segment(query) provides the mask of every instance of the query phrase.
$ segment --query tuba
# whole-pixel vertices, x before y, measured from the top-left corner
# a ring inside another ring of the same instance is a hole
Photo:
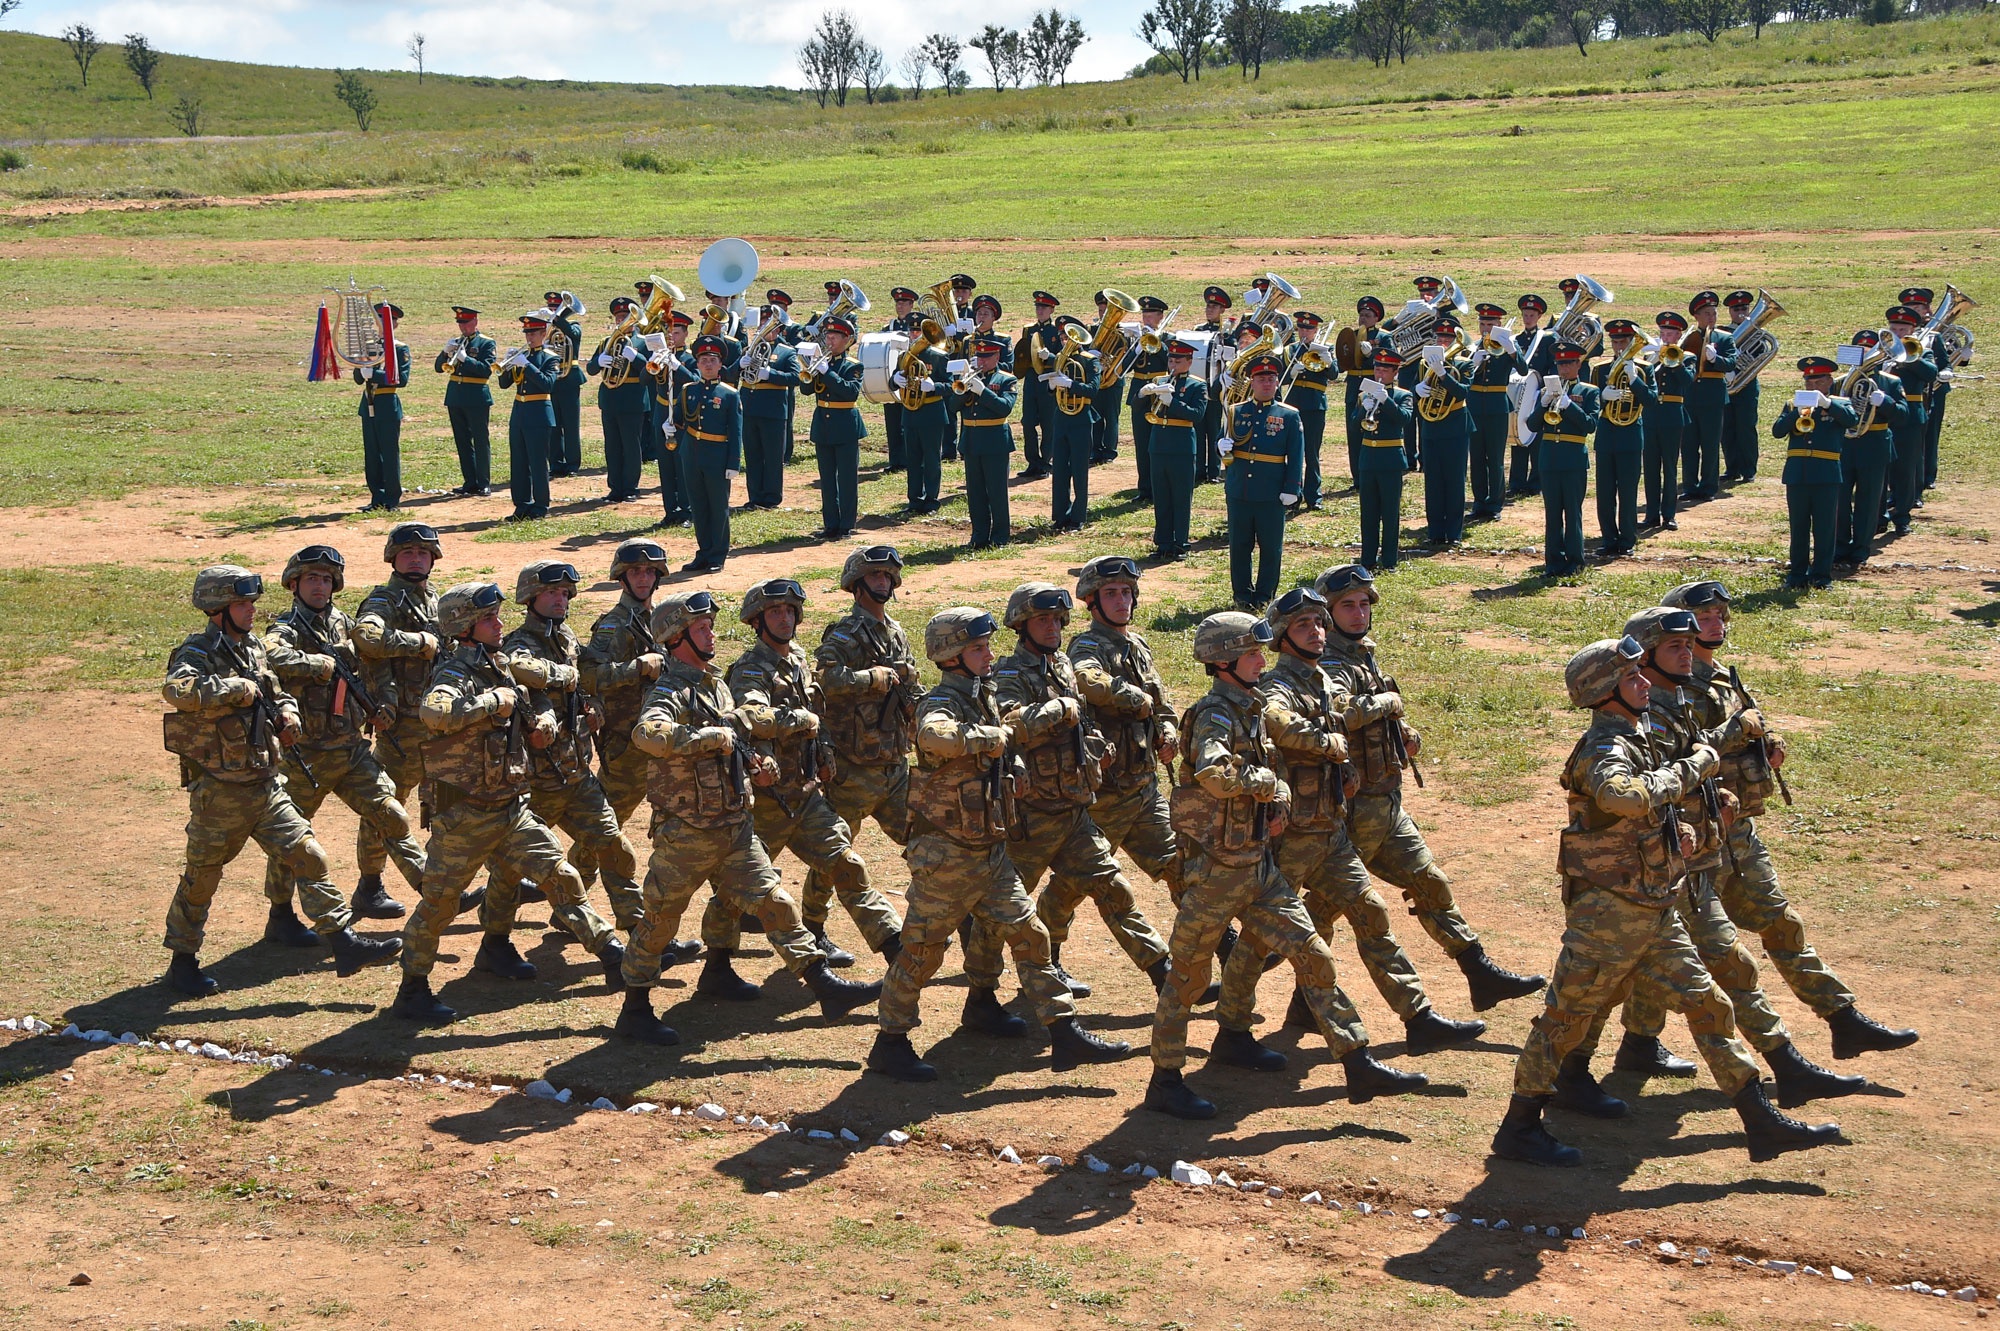
[[[1301,293],[1298,288],[1275,272],[1267,272],[1264,279],[1270,284],[1263,294],[1253,300],[1251,293],[1245,293],[1244,299],[1247,307],[1243,319],[1257,323],[1261,327],[1268,327],[1281,307],[1287,302],[1301,299]]]
[[[608,331],[606,353],[611,356],[611,363],[603,369],[603,385],[609,388],[623,387],[631,381],[635,373],[635,363],[626,359],[621,353],[637,334],[645,312],[634,305],[622,319],[614,320]]]
[[[769,306],[771,313],[763,319],[740,360],[740,382],[747,385],[758,380],[771,361],[787,324],[778,306]]]
[[[647,280],[653,290],[648,298],[638,330],[641,334],[666,333],[672,312],[676,304],[685,304],[686,298],[680,287],[652,273]]]
[[[1977,303],[1953,285],[1947,283],[1943,300],[1939,302],[1930,320],[1917,336],[1926,351],[1934,345],[1941,347],[1940,368],[1954,369],[1970,361],[1974,347],[1974,335],[1958,322],[1959,316],[1969,310],[1977,307]]]
[[[1074,324],[1068,324],[1062,329],[1064,345],[1054,358],[1050,373],[1067,375],[1069,365],[1091,342],[1090,335]],[[1057,408],[1067,415],[1079,415],[1093,406],[1092,394],[1058,387],[1054,390]]]
[[[747,241],[732,237],[713,242],[704,252],[698,263],[697,274],[706,292],[725,298],[725,305],[707,305],[701,313],[701,333],[705,335],[732,334],[746,309],[742,296],[757,279],[760,269],[759,252]]]
[[[823,322],[829,318],[867,312],[871,307],[871,302],[862,289],[852,282],[841,278],[839,282],[840,293],[827,310],[808,321],[803,330],[803,339],[818,343]]]
[[[1267,324],[1256,340],[1237,353],[1230,361],[1227,370],[1230,380],[1222,395],[1222,404],[1224,412],[1249,399],[1250,387],[1245,372],[1252,357],[1272,351],[1276,344],[1276,331]]]
[[[563,320],[572,317],[581,318],[587,311],[585,305],[568,290],[560,292],[560,303],[550,316],[548,333],[544,345],[560,361],[560,372],[565,376],[574,368],[579,349],[563,326]]]
[[[1433,393],[1428,397],[1418,398],[1416,411],[1422,420],[1431,423],[1441,422],[1449,415],[1455,404],[1440,393]],[[1453,360],[1467,353],[1469,345],[1461,328],[1455,335],[1453,346],[1444,350],[1443,363],[1449,364]],[[1439,374],[1425,359],[1422,381],[1435,387]]]
[[[919,301],[917,312],[920,317],[932,320],[947,330],[960,318],[955,291],[949,278],[929,286]]]
[[[1553,326],[1553,333],[1560,340],[1569,341],[1581,347],[1586,358],[1599,354],[1603,341],[1603,328],[1601,320],[1588,312],[1598,305],[1609,305],[1615,302],[1615,294],[1585,274],[1575,274],[1578,286]]]
[[[1123,319],[1137,314],[1139,309],[1137,300],[1123,291],[1112,288],[1104,288],[1107,305],[1104,317],[1092,334],[1092,348],[1098,352],[1105,366],[1123,365],[1134,344],[1134,338],[1123,330]]]
[[[926,317],[902,354],[897,367],[905,378],[904,384],[895,390],[897,398],[905,411],[916,411],[922,407],[925,394],[921,385],[927,368],[922,356],[930,347],[943,344],[948,336],[935,318]]]
[[[1407,360],[1424,344],[1430,340],[1432,328],[1439,314],[1448,308],[1462,316],[1469,308],[1469,304],[1455,280],[1446,276],[1436,299],[1431,302],[1412,300],[1395,316],[1383,322],[1380,327],[1390,335],[1394,349]]]
[[[1879,409],[1869,401],[1873,374],[1884,365],[1899,365],[1915,359],[1919,353],[1912,350],[1909,341],[1898,339],[1882,329],[1876,346],[1844,376],[1835,395],[1848,399],[1857,413],[1857,424],[1846,432],[1847,439],[1860,438],[1871,430]]]
[[[1746,389],[1776,356],[1780,347],[1778,340],[1765,329],[1765,325],[1785,315],[1787,310],[1760,287],[1755,305],[1744,323],[1728,330],[1734,338],[1738,360],[1737,367],[1726,379],[1726,393],[1733,397]]]

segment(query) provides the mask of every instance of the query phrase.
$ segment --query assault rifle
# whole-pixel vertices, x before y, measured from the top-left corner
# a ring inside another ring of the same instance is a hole
[[[1759,758],[1774,776],[1785,805],[1793,805],[1793,797],[1781,768],[1770,764],[1768,738],[1761,734],[1754,741]],[[1746,709],[1758,710],[1758,705],[1743,683],[1737,668],[1733,665],[1729,668],[1728,677],[1731,686]]]
[[[1409,750],[1403,732],[1402,717],[1387,718],[1388,731],[1395,754],[1400,765],[1410,771],[1419,790],[1425,788],[1425,779]],[[1394,678],[1385,675],[1381,677],[1384,689],[1402,697],[1402,691]]]
[[[380,707],[355,670],[346,664],[335,644],[321,636],[316,627],[300,619],[293,619],[292,624],[300,633],[303,640],[301,645],[314,654],[325,655],[334,663],[334,678],[345,685],[346,692],[364,714],[363,728],[383,737],[399,757],[407,758],[406,752],[390,731],[377,725],[374,718],[380,713]]]
[[[261,751],[276,741],[283,728],[263,681],[246,653],[240,653],[232,642],[229,647],[233,661],[256,686],[257,692],[251,706],[250,744]],[[283,755],[296,766],[313,789],[319,789],[319,784],[299,744],[281,745]]]
[[[729,759],[729,773],[731,781],[739,791],[748,792],[750,786],[749,765],[750,750],[741,733],[713,702],[703,695],[698,686],[691,686],[688,693],[698,712],[705,712],[707,724],[727,729],[733,738]],[[789,818],[796,818],[798,813],[773,786],[765,790]]]
[[[1720,781],[1713,776],[1700,781],[1700,791],[1706,815],[1714,824],[1732,875],[1737,872],[1737,865],[1729,837],[1729,828],[1724,821]],[[1677,687],[1675,691],[1675,702],[1691,732],[1697,730],[1697,722],[1684,689]]]

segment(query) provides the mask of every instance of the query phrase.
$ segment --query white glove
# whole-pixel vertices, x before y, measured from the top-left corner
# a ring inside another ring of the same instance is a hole
[[[899,389],[907,386],[907,377],[902,371],[897,371],[892,374],[892,384]]]
[[[1074,385],[1075,379],[1065,374],[1057,373],[1052,375],[1049,382],[1057,388],[1068,389]]]
[[[1518,351],[1518,343],[1515,335],[1512,331],[1502,327],[1496,327],[1491,335],[1505,350],[1511,353]]]
[[[1233,440],[1226,436],[1217,441],[1217,448],[1219,453],[1224,456],[1230,455],[1233,451],[1234,445]]]
[[[755,377],[755,382],[766,382],[771,378],[772,368],[768,363],[759,369]]]
[[[1868,399],[1870,406],[1881,407],[1887,400],[1887,394],[1879,387],[1871,392]]]
[[[1937,381],[1945,383],[1952,383],[1955,379],[1955,370],[1947,368],[1940,370],[1937,376]]]
[[[1488,358],[1488,353],[1483,347],[1474,351],[1470,358],[1470,365],[1475,370],[1482,366]]]
[[[448,354],[455,353],[460,345],[461,339],[457,337],[453,337],[444,344],[444,352]]]
[[[1419,382],[1414,389],[1414,394],[1420,399],[1428,400],[1433,395],[1433,387],[1428,383]]]
[[[514,355],[509,358],[505,364],[508,368],[517,369],[525,368],[528,363],[526,353],[517,351]]]
[[[1566,391],[1559,393],[1554,405],[1558,411],[1566,411],[1572,404],[1572,400]]]
[[[1614,387],[1607,387],[1600,392],[1600,399],[1605,402],[1618,402],[1626,400],[1631,395],[1627,389]]]
[[[1218,387],[1225,390],[1230,387],[1233,381],[1233,377],[1228,371],[1224,371],[1220,376],[1218,382]]]
[[[1157,381],[1147,385],[1142,391],[1151,395],[1161,401],[1170,401],[1174,394],[1174,388],[1170,383]]]
[[[920,386],[923,392],[927,394],[936,393],[938,386],[935,380],[927,376],[920,381]]]
[[[1712,340],[1704,340],[1703,357],[1704,361],[1712,363],[1718,360],[1718,355],[1716,347]]]
[[[628,342],[622,350],[622,355],[626,361],[637,363],[641,358],[641,353],[637,348]]]
[[[1299,496],[1291,493],[1281,493],[1279,496],[1280,502],[1287,507],[1297,504]]]
[[[725,479],[732,482],[740,476],[740,472],[736,470],[725,470]]]
[[[1360,389],[1361,395],[1371,401],[1379,403],[1388,399],[1389,395],[1387,386],[1374,379],[1361,380]]]
[[[595,359],[596,365],[600,368],[607,368],[611,363],[611,358],[608,353],[600,353]]]

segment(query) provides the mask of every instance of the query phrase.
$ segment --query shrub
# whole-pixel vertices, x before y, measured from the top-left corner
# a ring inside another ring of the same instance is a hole
[[[642,149],[630,149],[621,154],[620,163],[625,169],[664,175],[683,174],[690,169],[690,163],[679,159],[664,157],[650,150]]]

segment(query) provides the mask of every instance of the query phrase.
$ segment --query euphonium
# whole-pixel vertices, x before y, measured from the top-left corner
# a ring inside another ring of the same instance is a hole
[[[1658,343],[1649,339],[1634,337],[1625,352],[1617,356],[1609,365],[1604,386],[1629,390],[1635,377],[1634,362],[1644,363],[1647,351],[1657,347]],[[1638,422],[1644,407],[1635,397],[1629,396],[1622,400],[1603,404],[1601,418],[1615,427],[1626,427]]]
[[[1761,287],[1756,302],[1745,322],[1728,329],[1734,339],[1738,367],[1730,373],[1725,385],[1727,394],[1734,396],[1747,388],[1778,354],[1780,345],[1777,339],[1765,330],[1765,325],[1785,315],[1787,311]]]
[[[1470,305],[1455,280],[1446,276],[1435,300],[1428,302],[1413,300],[1394,316],[1379,325],[1390,336],[1392,345],[1406,359],[1431,338],[1431,330],[1439,314],[1448,308],[1461,315],[1468,311]]]
[[[943,328],[935,319],[925,318],[900,358],[898,368],[905,378],[904,384],[896,390],[899,403],[907,411],[918,411],[923,405],[924,393],[922,383],[927,367],[921,355],[932,346],[943,343],[947,336]]]
[[[729,318],[728,308],[707,303],[698,314],[699,324],[697,336],[715,336],[721,334]]]
[[[866,312],[871,308],[871,302],[862,289],[852,282],[841,278],[839,282],[840,293],[826,311],[813,317],[804,327],[803,334],[805,340],[817,342],[825,320],[838,316],[844,317]]]
[[[619,388],[630,382],[634,373],[634,363],[623,356],[622,352],[635,333],[645,313],[636,306],[629,307],[625,317],[613,321],[608,331],[606,354],[610,356],[610,363],[603,369],[603,382],[606,387]]]
[[[1942,368],[1954,369],[1970,360],[1974,347],[1974,335],[1958,322],[1958,317],[1978,304],[1953,285],[1947,283],[1944,297],[1937,305],[1930,320],[1917,336],[1921,344],[1926,350],[1936,341],[1941,343],[1945,354],[1940,357]]]
[[[1914,358],[1907,341],[1890,336],[1885,330],[1879,337],[1876,347],[1844,376],[1837,395],[1848,399],[1857,413],[1857,424],[1847,431],[1847,438],[1858,438],[1868,432],[1879,409],[1869,401],[1875,372],[1884,364],[1902,364]],[[1870,392],[1858,392],[1865,387]]]
[[[664,333],[668,329],[672,312],[676,304],[684,304],[687,298],[677,285],[654,274],[647,279],[653,290],[647,300],[639,331],[643,333]]]
[[[1595,355],[1602,346],[1603,336],[1602,321],[1588,312],[1595,306],[1615,303],[1615,294],[1588,276],[1580,273],[1575,275],[1578,285],[1553,327],[1556,338],[1577,344],[1582,348],[1586,357]]]
[[[1067,375],[1070,363],[1090,344],[1090,336],[1079,326],[1072,324],[1063,327],[1064,346],[1054,359],[1050,373]],[[1055,400],[1059,410],[1068,415],[1080,415],[1092,406],[1092,394],[1058,386],[1055,390]]]
[[[1435,423],[1442,421],[1449,415],[1455,404],[1441,392],[1434,391],[1427,397],[1418,397],[1417,402],[1417,411],[1420,418],[1426,422]],[[1468,345],[1462,329],[1455,333],[1454,344],[1445,350],[1443,361],[1446,365],[1466,351]],[[1425,360],[1422,381],[1436,389],[1439,373]]]
[[[1275,345],[1276,335],[1274,328],[1266,326],[1259,337],[1236,354],[1229,363],[1227,372],[1231,381],[1223,391],[1223,407],[1225,411],[1250,398],[1250,386],[1245,372],[1252,357],[1270,352]]]
[[[918,313],[931,319],[947,329],[960,318],[955,291],[949,278],[929,286],[926,296],[920,301]]]
[[[1092,346],[1099,353],[1104,365],[1123,364],[1132,338],[1122,330],[1123,317],[1137,314],[1139,309],[1138,301],[1125,292],[1107,287],[1104,291],[1107,303],[1105,315],[1093,333]]]
[[[1266,272],[1267,289],[1254,302],[1246,297],[1247,308],[1243,318],[1256,323],[1261,327],[1268,327],[1281,306],[1290,301],[1301,299],[1301,292],[1296,286],[1274,272]]]

